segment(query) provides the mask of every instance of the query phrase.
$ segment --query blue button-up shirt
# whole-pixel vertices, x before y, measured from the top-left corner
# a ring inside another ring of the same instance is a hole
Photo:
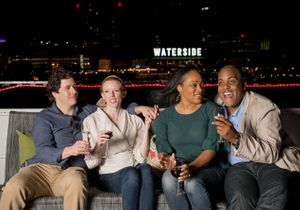
[[[43,109],[37,116],[33,126],[32,133],[36,148],[37,152],[33,158],[26,161],[26,164],[41,163],[51,164],[55,165],[59,165],[63,168],[66,168],[70,166],[79,166],[87,169],[84,159],[84,155],[72,156],[63,160],[61,159],[62,153],[65,147],[73,145],[77,140],[82,140],[81,130],[81,126],[84,119],[90,114],[96,111],[97,107],[93,105],[76,106],[73,115],[66,115],[61,112],[53,102],[51,107]]]
[[[235,113],[230,114],[228,119],[233,125],[235,129],[239,132],[240,132],[240,126],[244,110],[243,107],[244,103],[244,99],[238,108]],[[228,160],[231,165],[241,162],[248,162],[249,160],[247,159],[234,156],[229,152],[228,155]]]

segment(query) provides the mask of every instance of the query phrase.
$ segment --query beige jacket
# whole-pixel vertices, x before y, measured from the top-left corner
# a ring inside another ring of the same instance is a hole
[[[121,109],[119,116],[120,124],[119,122],[119,127],[115,126],[108,117],[102,110],[103,109],[98,108],[98,110],[86,118],[83,123],[83,129],[91,132],[91,146],[92,150],[95,147],[97,136],[101,131],[106,130],[112,130],[113,134],[112,138],[109,140],[108,149],[103,145],[99,154],[95,155],[85,155],[85,161],[89,169],[94,168],[99,166],[99,174],[113,173],[125,167],[130,166],[134,166],[145,161],[145,158],[141,155],[140,148],[141,141],[143,140],[144,128],[144,123],[142,119],[138,116],[134,115],[130,115],[126,110]]]
[[[236,156],[246,158],[252,161],[264,163],[274,163],[281,168],[293,171],[300,171],[300,149],[296,147],[281,148],[282,139],[280,134],[281,129],[280,110],[272,101],[265,97],[256,93],[250,91],[245,93],[244,110],[240,134],[240,145],[238,149],[231,145],[231,153]]]

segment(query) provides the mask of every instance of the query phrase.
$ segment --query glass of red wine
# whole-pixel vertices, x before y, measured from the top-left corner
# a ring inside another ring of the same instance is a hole
[[[181,170],[181,166],[186,163],[185,162],[183,159],[177,157],[176,160],[176,166],[175,168],[171,170],[171,174],[175,177],[177,178],[180,177]],[[184,181],[178,182],[177,180],[177,186],[176,195],[181,195],[185,194],[184,187]]]

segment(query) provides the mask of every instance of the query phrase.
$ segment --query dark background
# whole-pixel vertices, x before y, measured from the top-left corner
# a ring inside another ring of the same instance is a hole
[[[287,50],[291,53],[298,51],[299,45],[299,29],[297,29],[300,13],[297,5],[297,1],[291,0],[280,1],[238,0],[206,0],[202,1],[196,0],[125,0],[121,1],[111,0],[77,0],[44,0],[40,1],[32,0],[23,1],[17,0],[1,1],[0,11],[1,25],[0,32],[0,36],[4,37],[11,41],[20,43],[34,38],[65,39],[85,39],[87,29],[85,23],[85,16],[81,13],[85,8],[85,4],[92,2],[101,6],[101,12],[120,17],[124,31],[122,37],[128,45],[127,48],[133,48],[137,50],[147,49],[147,43],[152,43],[153,36],[156,32],[160,35],[166,46],[191,46],[196,43],[201,36],[202,30],[210,31],[226,38],[240,34],[245,34],[249,36],[270,37],[273,44],[272,48],[280,51]],[[210,12],[201,11],[203,5],[210,5]],[[122,2],[122,7],[117,6],[117,2]],[[75,8],[78,3],[81,8]]]

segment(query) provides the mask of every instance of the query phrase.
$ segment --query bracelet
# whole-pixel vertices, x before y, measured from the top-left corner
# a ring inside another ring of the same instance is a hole
[[[240,144],[240,135],[238,132],[237,138],[235,140],[235,144],[234,145],[235,149],[238,149]]]

